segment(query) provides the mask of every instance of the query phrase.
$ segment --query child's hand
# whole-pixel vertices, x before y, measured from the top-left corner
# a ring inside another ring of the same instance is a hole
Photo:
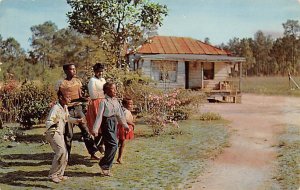
[[[126,134],[130,132],[131,131],[130,128],[125,128],[125,132]]]
[[[98,132],[94,131],[92,133],[94,134],[91,134],[95,137],[99,136],[98,135]]]

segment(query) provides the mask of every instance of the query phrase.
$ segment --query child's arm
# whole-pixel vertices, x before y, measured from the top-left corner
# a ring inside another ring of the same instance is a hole
[[[82,119],[74,118],[70,116],[68,118],[68,122],[75,124],[79,124],[79,123],[83,122]]]
[[[46,123],[46,128],[49,128],[54,125],[57,125],[59,121],[57,115],[58,113],[56,105],[54,105],[51,109],[47,118]]]
[[[95,122],[93,126],[93,133],[95,137],[97,137],[99,132],[99,129],[101,125],[104,111],[104,105],[105,105],[104,101],[101,101],[99,105],[99,107]]]
[[[124,112],[122,109],[120,104],[117,105],[119,105],[118,110],[119,113],[117,115],[117,119],[120,124],[124,127],[127,132],[129,132],[129,126],[128,126]]]
[[[133,126],[133,131],[135,128],[135,124],[133,122],[129,121],[127,121],[127,125],[128,124]]]

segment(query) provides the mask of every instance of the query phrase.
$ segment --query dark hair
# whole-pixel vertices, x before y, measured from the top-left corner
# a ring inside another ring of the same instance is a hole
[[[93,67],[94,72],[95,71],[100,70],[104,70],[104,65],[100,63],[96,63]]]
[[[106,82],[103,86],[103,90],[106,95],[108,89],[113,85],[114,85],[116,84],[110,81],[108,82]]]
[[[122,104],[125,108],[126,105],[128,105],[129,101],[132,101],[131,97],[127,97],[129,96],[125,97],[124,97],[122,101]]]
[[[57,97],[60,98],[60,97],[64,97],[64,96],[61,90],[58,90],[57,93]]]
[[[70,67],[68,66],[75,65],[74,63],[73,63],[68,63],[63,65],[63,70],[65,71]]]

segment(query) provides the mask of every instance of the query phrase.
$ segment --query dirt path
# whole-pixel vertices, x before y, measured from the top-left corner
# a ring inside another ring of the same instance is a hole
[[[226,190],[249,190],[272,189],[279,189],[278,184],[271,180],[274,170],[276,162],[276,137],[287,123],[298,125],[300,124],[300,98],[272,96],[264,96],[244,94],[242,98],[242,104],[206,104],[202,110],[220,113],[224,118],[233,122],[229,125],[233,132],[229,142],[231,146],[225,149],[223,153],[214,160],[209,170],[203,175],[198,177],[191,189]]]

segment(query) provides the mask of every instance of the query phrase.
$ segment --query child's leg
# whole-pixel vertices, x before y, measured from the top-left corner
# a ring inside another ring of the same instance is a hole
[[[117,162],[121,164],[123,161],[122,159],[123,153],[125,146],[125,140],[120,140],[119,143],[119,150],[118,155]]]

